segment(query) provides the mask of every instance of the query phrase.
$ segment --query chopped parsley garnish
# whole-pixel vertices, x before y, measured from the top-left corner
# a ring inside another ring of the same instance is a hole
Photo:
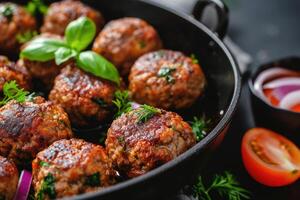
[[[123,136],[118,136],[117,139],[119,143],[124,143],[125,141],[125,137]]]
[[[172,67],[162,67],[158,72],[158,74],[157,72],[158,77],[165,77],[166,81],[169,83],[174,83],[175,80],[173,76],[172,78],[172,72],[176,71],[176,68]]]
[[[137,110],[136,115],[138,116],[137,121],[139,123],[144,123],[154,116],[155,115],[162,112],[161,111],[161,110],[148,105],[141,105],[139,109]]]
[[[41,187],[37,194],[37,199],[39,200],[43,200],[45,199],[45,195],[48,195],[50,199],[54,199],[56,198],[55,183],[55,179],[54,177],[50,172],[44,179],[42,183]]]
[[[160,57],[161,57],[165,55],[165,51],[164,50],[160,50],[155,53]]]
[[[131,104],[132,102],[130,101],[129,92],[125,90],[126,91],[121,91],[119,90],[115,92],[115,100],[113,100],[114,105],[117,107],[117,113],[115,114],[115,118],[119,117],[120,116],[124,113],[126,113],[132,110],[132,106]]]
[[[206,135],[207,133],[208,127],[207,127],[210,122],[210,120],[205,120],[205,118],[203,117],[201,118],[195,117],[194,116],[193,121],[190,122],[191,127],[192,125],[192,130],[196,137],[196,140],[199,141],[203,139]]]
[[[44,0],[31,0],[31,2],[30,0],[26,6],[27,13],[28,11],[32,16],[36,16],[38,13],[42,14],[46,14],[48,9],[48,6],[42,1]]]
[[[99,141],[98,139],[99,144],[104,145],[105,143],[105,142],[107,135],[105,132],[102,132],[100,135]]]
[[[140,41],[139,44],[140,48],[142,49],[146,47],[146,45],[145,41]]]
[[[19,88],[17,83],[15,82],[17,81],[9,81],[11,82],[6,82],[3,87],[3,93],[4,97],[0,102],[0,106],[2,106],[9,102],[11,100],[15,100],[20,103],[24,102],[25,101],[27,96],[30,93]]]
[[[50,164],[44,161],[42,161],[38,164],[42,167],[46,167],[50,166]]]
[[[1,15],[5,17],[6,17],[10,22],[12,18],[14,13],[13,9],[11,5],[8,4],[6,5],[2,7],[1,6],[0,13]]]
[[[91,186],[93,187],[100,186],[101,183],[100,178],[100,174],[101,173],[97,172],[91,175],[86,177],[85,185]]]
[[[101,98],[92,98],[92,101],[101,106],[102,107],[108,107],[108,104]]]
[[[19,33],[16,37],[17,41],[21,44],[23,44],[29,41],[33,38],[38,34],[37,31],[27,31],[24,33]]]
[[[195,55],[196,54],[191,54],[190,58],[191,58],[193,63],[195,64],[199,64],[199,62]]]
[[[250,195],[249,191],[241,187],[239,183],[231,173],[225,171],[224,175],[215,175],[214,179],[213,180],[210,184],[211,185],[205,185],[201,176],[198,178],[198,182],[193,186],[193,194],[197,199],[202,200],[212,200],[212,194],[218,194],[218,196],[222,198],[219,199],[235,200],[248,199],[250,199]]]

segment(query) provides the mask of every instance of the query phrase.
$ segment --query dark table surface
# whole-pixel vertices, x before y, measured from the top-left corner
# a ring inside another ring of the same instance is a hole
[[[230,22],[228,34],[230,38],[252,57],[252,64],[248,66],[250,70],[264,63],[277,59],[293,55],[300,55],[300,45],[299,41],[300,31],[300,0],[225,0],[230,10]],[[259,200],[264,200],[268,199],[277,200],[300,200],[300,181],[287,187],[275,188],[270,188],[262,186],[251,179],[245,170],[242,163],[240,152],[241,139],[246,130],[255,126],[252,114],[248,88],[246,83],[247,75],[243,75],[243,80],[244,84],[240,101],[237,111],[234,117],[232,125],[220,148],[212,159],[207,168],[212,173],[220,173],[226,170],[231,171],[238,179],[243,186],[251,191],[252,195],[252,199]],[[189,3],[195,0],[186,0],[184,4]],[[180,2],[179,0],[172,0],[174,4]],[[185,6],[177,6],[181,9]],[[158,0],[162,2],[166,0]]]
[[[300,46],[299,42],[300,30],[299,22],[300,14],[300,1],[294,0],[227,0],[228,5],[231,11],[230,16],[229,36],[244,50],[250,54],[253,59],[253,63],[249,66],[250,70],[264,63],[284,57],[295,55],[300,55]],[[287,187],[279,188],[269,188],[258,184],[249,177],[242,164],[240,152],[240,147],[241,139],[245,131],[249,128],[255,126],[252,116],[247,84],[244,84],[239,106],[231,127],[225,140],[217,154],[215,159],[211,162],[210,166],[223,166],[215,170],[228,169],[234,172],[241,183],[253,193],[252,199],[259,200],[271,199],[274,200],[300,200],[300,181]],[[247,78],[245,75],[244,80]]]
[[[264,63],[287,56],[296,55],[300,55],[300,46],[299,42],[300,30],[299,22],[300,14],[300,1],[294,0],[227,0],[227,3],[230,9],[230,23],[228,36],[244,50],[252,56],[253,62],[249,67],[250,70]],[[248,87],[245,83],[247,75],[244,76],[244,85],[240,102],[231,127],[224,142],[209,165],[209,168],[216,171],[229,170],[233,172],[238,178],[242,185],[250,190],[252,194],[252,199],[259,200],[264,200],[268,199],[277,200],[300,200],[300,181],[287,187],[279,188],[271,188],[265,187],[253,181],[248,175],[244,168],[241,160],[240,149],[241,138],[246,130],[255,126],[251,110]]]

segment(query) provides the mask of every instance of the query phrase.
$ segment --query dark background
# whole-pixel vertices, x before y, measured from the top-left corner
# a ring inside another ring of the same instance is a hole
[[[230,11],[230,21],[228,35],[234,42],[252,57],[252,62],[248,67],[248,72],[262,64],[285,57],[295,55],[300,55],[300,46],[299,42],[300,30],[300,0],[224,0],[228,6]],[[206,171],[211,176],[217,173],[222,173],[226,170],[231,171],[242,185],[250,191],[254,200],[300,200],[300,181],[286,187],[276,188],[265,187],[257,183],[251,179],[245,170],[242,163],[240,152],[241,139],[244,133],[251,127],[255,127],[254,118],[252,114],[251,105],[247,83],[248,73],[243,74],[243,87],[241,99],[231,127],[220,148],[216,153],[208,165]],[[153,0],[161,3],[165,3],[182,11],[187,11],[191,6],[195,0]],[[178,199],[186,199],[184,196]]]
[[[300,0],[227,0],[226,2],[230,11],[230,22],[228,34],[230,38],[252,57],[253,61],[248,70],[255,68],[264,63],[274,60],[293,55],[300,55],[300,46],[299,42],[300,30]],[[246,73],[243,77],[244,85],[238,109],[233,120],[232,125],[224,142],[207,168],[212,173],[222,172],[224,170],[229,170],[234,173],[243,186],[250,190],[252,194],[252,199],[259,200],[264,200],[268,199],[277,200],[300,200],[300,181],[287,187],[277,188],[271,188],[265,187],[253,181],[248,175],[244,168],[241,160],[240,149],[241,138],[246,130],[255,126],[252,115],[248,88],[244,81],[248,78]]]

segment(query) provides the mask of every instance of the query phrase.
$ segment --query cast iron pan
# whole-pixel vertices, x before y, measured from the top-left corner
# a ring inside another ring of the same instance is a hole
[[[193,116],[205,114],[207,118],[212,119],[211,130],[209,134],[201,141],[189,150],[170,162],[139,177],[125,181],[99,191],[84,194],[73,197],[70,199],[99,199],[103,200],[124,199],[132,200],[143,199],[162,199],[175,192],[185,185],[195,180],[201,171],[208,158],[212,156],[212,152],[222,141],[228,127],[237,104],[240,93],[241,83],[239,72],[236,64],[232,56],[218,36],[223,37],[226,32],[228,20],[227,9],[221,1],[217,0],[210,1],[206,0],[198,1],[191,11],[197,19],[202,19],[203,10],[209,6],[214,8],[217,14],[214,20],[207,21],[218,21],[214,26],[215,34],[205,26],[192,17],[167,8],[161,5],[145,0],[87,0],[83,2],[101,11],[106,21],[127,16],[142,18],[154,26],[161,37],[165,48],[182,51],[187,55],[195,54],[199,61],[207,78],[208,82],[205,94],[189,109],[176,111],[187,121],[191,120]]]

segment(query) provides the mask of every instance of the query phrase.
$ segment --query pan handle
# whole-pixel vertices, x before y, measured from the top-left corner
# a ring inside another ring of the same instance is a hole
[[[192,10],[192,14],[194,17],[196,19],[205,25],[213,31],[222,39],[223,39],[226,34],[228,25],[229,17],[229,12],[227,7],[223,2],[222,0],[197,0]]]

